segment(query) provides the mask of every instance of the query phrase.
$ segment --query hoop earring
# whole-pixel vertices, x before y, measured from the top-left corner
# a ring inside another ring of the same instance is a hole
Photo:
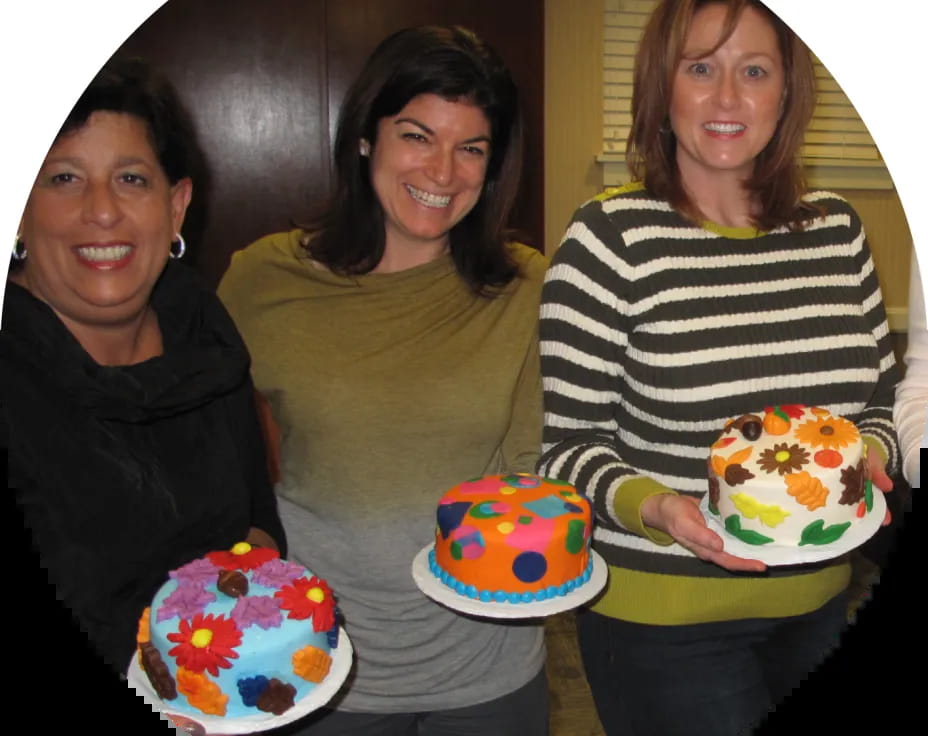
[[[12,254],[12,258],[17,261],[22,261],[26,259],[28,254],[26,244],[22,241],[20,233],[17,233],[14,243]]]
[[[175,237],[175,241],[172,241],[169,253],[170,258],[174,259],[178,259],[182,258],[186,251],[186,244],[182,235],[178,232]],[[178,245],[175,251],[174,245]]]
[[[362,157],[368,157],[370,153],[370,145],[368,141],[362,138],[359,145],[359,152]]]

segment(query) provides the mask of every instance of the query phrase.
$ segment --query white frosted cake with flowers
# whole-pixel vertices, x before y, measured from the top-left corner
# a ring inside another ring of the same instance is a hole
[[[824,546],[835,542],[873,511],[873,489],[866,472],[865,447],[855,424],[822,408],[793,404],[767,407],[761,412],[745,415],[729,421],[717,441],[711,446],[709,460],[709,511],[717,517],[728,533],[747,544],[803,547],[807,545]]]

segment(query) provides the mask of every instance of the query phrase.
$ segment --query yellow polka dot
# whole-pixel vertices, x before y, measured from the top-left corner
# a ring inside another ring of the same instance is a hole
[[[500,493],[503,495],[510,495],[516,493],[517,489],[512,487],[507,486],[500,489]]]
[[[500,533],[507,535],[511,533],[514,529],[514,524],[510,522],[502,522],[496,526]]]

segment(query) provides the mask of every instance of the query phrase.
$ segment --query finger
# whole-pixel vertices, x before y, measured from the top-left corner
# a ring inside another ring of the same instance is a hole
[[[891,524],[892,520],[892,516],[891,511],[887,508],[884,519],[881,524],[881,526],[887,526]]]
[[[767,565],[759,560],[738,557],[723,551],[712,554],[711,561],[730,571],[757,572],[765,572]]]

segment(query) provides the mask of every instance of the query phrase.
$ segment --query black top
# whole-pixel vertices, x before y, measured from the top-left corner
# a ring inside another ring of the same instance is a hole
[[[41,562],[57,592],[106,662],[125,673],[134,649],[138,619],[169,571],[214,549],[224,549],[243,539],[252,525],[274,536],[285,555],[283,532],[267,472],[263,442],[256,415],[247,350],[217,297],[198,285],[193,271],[172,261],[157,284],[151,298],[162,331],[163,355],[136,365],[112,368],[95,363],[46,304],[16,284],[7,283],[0,338],[0,444],[8,448],[9,478]]]

